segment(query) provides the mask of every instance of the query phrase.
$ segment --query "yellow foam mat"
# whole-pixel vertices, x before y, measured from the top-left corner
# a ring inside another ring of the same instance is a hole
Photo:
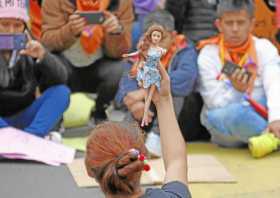
[[[280,198],[280,151],[276,152],[265,157],[266,158],[256,159],[252,158],[248,150],[249,149],[235,149],[221,148],[215,145],[207,143],[192,143],[188,145],[187,149],[190,154],[210,154],[216,157],[230,172],[236,179],[238,183],[206,184],[190,184],[190,189],[194,198]]]

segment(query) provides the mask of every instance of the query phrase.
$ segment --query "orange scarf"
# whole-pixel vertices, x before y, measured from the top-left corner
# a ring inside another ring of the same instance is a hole
[[[184,35],[176,35],[175,40],[174,42],[168,50],[166,54],[161,58],[161,62],[163,66],[167,69],[169,67],[170,63],[170,62],[178,50],[179,50],[188,46],[187,45],[186,39]]]
[[[242,45],[238,47],[232,47],[225,43],[224,40],[224,35],[220,34],[216,36],[205,40],[203,40],[198,44],[197,48],[200,49],[204,47],[205,45],[210,44],[214,44],[219,46],[219,55],[222,62],[222,65],[224,65],[226,60],[231,61],[236,64],[242,67],[246,66],[247,71],[248,71],[253,74],[252,75],[253,81],[252,79],[248,89],[248,93],[251,93],[254,87],[254,82],[257,76],[257,67],[258,63],[256,51],[255,46],[252,35],[249,35],[249,36],[246,42]]]
[[[89,29],[83,31],[81,36],[80,39],[81,44],[84,50],[87,54],[91,54],[95,52],[99,48],[100,48],[103,42],[104,38],[104,31],[102,26],[100,25],[95,25],[92,27],[88,27]],[[82,11],[105,11],[108,7],[110,3],[110,0],[77,0],[77,10]]]
[[[161,59],[161,64],[162,64],[164,68],[168,69],[169,66],[172,59],[178,51],[186,47],[187,47],[187,43],[186,39],[184,35],[176,35],[176,36],[173,43],[170,48],[169,48],[167,52]],[[136,61],[136,62],[132,67],[130,71],[130,75],[131,77],[135,77],[137,73],[137,62],[139,60],[131,60],[134,62]]]
[[[31,31],[33,36],[38,40],[40,39],[41,35],[41,26],[42,22],[41,9],[40,5],[39,5],[37,0],[30,0],[30,11],[31,27]]]

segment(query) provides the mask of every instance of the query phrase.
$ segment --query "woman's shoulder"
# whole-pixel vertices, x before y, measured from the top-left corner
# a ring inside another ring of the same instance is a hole
[[[174,181],[175,182],[170,182],[162,186],[162,188],[151,188],[147,189],[143,197],[141,198],[159,198],[157,197],[166,198],[191,198],[191,195],[189,190],[187,186],[184,184],[180,182]]]

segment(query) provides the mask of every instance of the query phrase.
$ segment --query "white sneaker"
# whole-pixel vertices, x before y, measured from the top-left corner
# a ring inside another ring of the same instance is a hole
[[[50,132],[46,137],[45,135],[45,139],[46,139],[53,142],[58,143],[62,143],[62,137],[61,133],[54,131]]]
[[[155,157],[161,157],[162,155],[161,148],[160,135],[152,131],[149,133],[148,134],[146,140],[145,145],[149,153],[153,155]]]

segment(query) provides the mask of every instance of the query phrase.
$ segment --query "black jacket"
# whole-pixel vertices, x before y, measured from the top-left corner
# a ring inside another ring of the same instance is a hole
[[[217,34],[217,30],[214,24],[216,17],[216,8],[219,0],[175,0],[177,1],[171,0],[166,0],[166,9],[174,16],[176,29],[179,33],[183,33],[191,40],[196,43],[202,39],[208,38]]]
[[[8,64],[0,53],[0,117],[5,117],[13,115],[21,111],[30,105],[35,99],[35,93],[36,87],[39,87],[41,92],[50,87],[54,85],[66,83],[67,79],[67,71],[65,67],[61,61],[56,57],[48,52],[47,51],[45,57],[40,62],[36,63],[36,61],[30,57],[25,56],[21,56],[13,68],[8,68]]]

